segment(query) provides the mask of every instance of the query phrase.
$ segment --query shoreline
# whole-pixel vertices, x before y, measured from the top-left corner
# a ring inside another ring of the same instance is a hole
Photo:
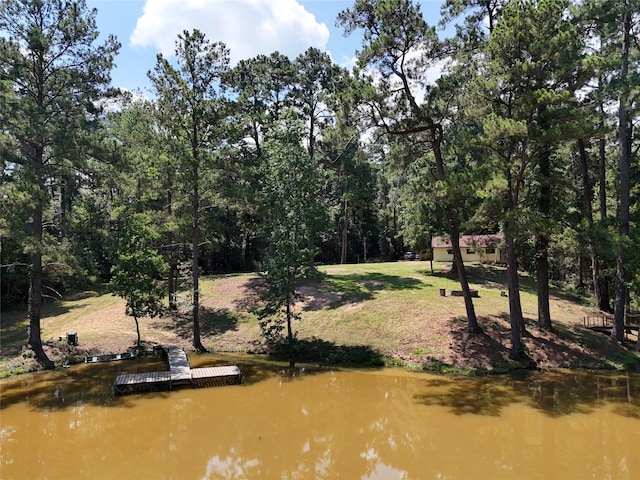
[[[576,362],[556,361],[548,360],[540,365],[529,357],[518,361],[503,359],[495,364],[479,366],[476,360],[470,359],[466,362],[461,358],[454,364],[434,358],[419,362],[411,359],[404,359],[399,356],[383,356],[371,351],[367,346],[359,346],[360,350],[370,354],[355,359],[347,346],[342,355],[334,353],[303,350],[295,359],[295,363],[316,366],[320,368],[332,367],[343,368],[379,368],[386,367],[403,369],[408,371],[452,375],[478,376],[487,375],[504,374],[520,370],[543,371],[558,369],[596,371],[640,372],[640,356],[634,351],[635,341],[629,341],[622,345],[615,345],[603,334],[604,347],[601,358],[596,359],[585,357]],[[54,362],[56,370],[70,366],[85,363],[85,357],[112,355],[137,351],[135,346],[123,346],[116,350],[94,346],[89,348],[69,346],[64,339],[60,341],[50,341],[44,342],[47,353]],[[3,357],[0,363],[0,379],[12,378],[21,374],[47,371],[36,361],[32,351],[23,346],[21,355],[7,359]],[[269,361],[288,363],[290,359],[277,347],[271,350],[264,348],[249,350],[209,350],[201,354],[226,356],[241,355],[249,358],[255,355]],[[145,343],[141,357],[156,356],[156,349],[161,345]],[[178,344],[187,354],[196,356],[200,354],[184,340]],[[616,353],[628,356],[627,363],[614,359]],[[308,346],[311,342],[301,339],[298,346]]]
[[[423,262],[397,262],[386,264],[331,265],[323,267],[325,278],[321,282],[301,285],[299,289],[304,298],[297,307],[302,318],[293,325],[297,335],[296,354],[298,361],[320,365],[395,366],[415,370],[473,375],[504,372],[524,368],[544,370],[556,368],[607,370],[640,369],[640,353],[634,351],[638,333],[633,333],[623,345],[613,344],[608,335],[584,328],[583,318],[597,313],[582,299],[558,289],[552,291],[551,300],[553,331],[541,330],[536,323],[537,300],[534,280],[523,274],[521,298],[527,333],[523,336],[526,358],[522,361],[509,360],[510,328],[507,302],[502,294],[506,282],[504,268],[480,265],[469,268],[472,286],[481,293],[474,301],[481,333],[468,334],[463,298],[441,294],[441,290],[455,290],[458,282],[443,268],[431,274]],[[124,301],[102,290],[71,293],[46,305],[42,322],[42,340],[48,355],[59,368],[65,363],[83,363],[84,357],[127,352],[136,346],[135,320],[125,315]],[[201,341],[210,353],[270,354],[275,358],[287,358],[289,351],[281,346],[266,345],[254,310],[259,303],[260,282],[252,273],[204,277],[202,282]],[[40,369],[31,350],[26,347],[28,321],[25,309],[2,312],[0,355],[0,378]],[[158,345],[171,344],[192,352],[192,324],[188,311],[178,311],[152,319],[140,319],[142,345],[147,351]],[[78,346],[67,345],[66,332],[77,332]]]

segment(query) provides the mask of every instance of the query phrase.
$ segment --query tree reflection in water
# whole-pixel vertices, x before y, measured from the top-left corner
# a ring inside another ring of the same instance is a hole
[[[309,478],[528,478],[637,478],[640,467],[636,438],[640,430],[639,375],[595,372],[529,372],[472,378],[413,373],[395,369],[335,370],[298,364],[291,368],[288,363],[273,364],[254,357],[231,361],[239,364],[245,376],[245,385],[114,397],[109,388],[118,367],[111,365],[72,367],[68,372],[28,375],[2,382],[2,426],[0,430],[0,456],[3,478],[68,478],[69,458],[75,458],[74,467],[86,476],[116,478]],[[204,354],[191,360],[192,366],[201,367],[230,360]]]

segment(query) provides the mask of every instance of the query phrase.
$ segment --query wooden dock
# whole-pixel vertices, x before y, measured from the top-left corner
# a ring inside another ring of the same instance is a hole
[[[89,356],[85,357],[85,363],[99,363],[106,362],[123,360],[128,359],[133,359],[137,356],[135,352],[125,352],[123,353],[112,354],[93,356]]]
[[[117,394],[125,394],[143,392],[149,392],[171,390],[171,383],[170,372],[166,371],[154,372],[130,374],[121,374],[117,376],[114,382],[114,392]]]
[[[167,345],[162,347],[163,353],[167,359],[169,370],[165,371],[118,375],[114,381],[114,393],[118,395],[125,394],[172,390],[175,386],[190,385],[195,388],[234,385],[242,383],[242,372],[238,366],[226,366],[197,368],[191,369],[186,354],[181,348]]]
[[[238,384],[242,382],[242,373],[239,367],[235,366],[221,366],[219,367],[213,367],[197,368],[191,369],[193,385],[198,388],[205,387],[232,385]]]
[[[172,385],[187,384],[192,383],[192,375],[190,365],[184,350],[178,347],[168,345],[161,347],[165,353],[167,358]]]

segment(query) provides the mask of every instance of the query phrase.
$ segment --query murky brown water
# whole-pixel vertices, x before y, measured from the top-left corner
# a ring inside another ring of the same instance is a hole
[[[276,366],[241,361],[247,382],[240,386],[114,397],[109,387],[119,369],[163,369],[162,365],[133,363],[78,366],[62,372],[29,375],[1,382],[0,477],[4,479],[151,479],[325,479],[491,479],[508,478],[573,479],[640,478],[640,374],[610,375],[566,372],[522,374],[508,377],[462,379],[410,373],[399,370],[356,371],[296,370],[292,377]],[[192,359],[192,366],[210,365],[211,358]]]

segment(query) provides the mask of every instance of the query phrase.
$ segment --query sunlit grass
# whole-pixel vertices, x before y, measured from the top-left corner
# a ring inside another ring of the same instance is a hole
[[[337,345],[354,347],[367,346],[393,363],[397,352],[407,352],[412,355],[437,359],[440,352],[449,347],[451,328],[465,328],[466,312],[463,297],[451,296],[451,291],[461,289],[457,278],[450,273],[450,264],[435,263],[432,270],[429,262],[408,261],[402,262],[320,266],[323,277],[319,283],[305,282],[299,290],[305,295],[305,301],[296,305],[302,320],[293,324],[299,339],[316,339]],[[259,304],[257,289],[260,283],[255,274],[202,276],[200,286],[204,311],[201,320],[205,345],[219,351],[260,351],[260,331],[255,309]],[[125,316],[124,300],[104,292],[80,292],[47,304],[42,321],[43,340],[55,339],[69,330],[77,330],[81,341],[100,342],[104,337],[129,343],[135,336],[135,325],[132,318]],[[480,296],[474,299],[474,306],[481,325],[509,317],[508,298],[502,294],[506,289],[506,273],[503,267],[470,265],[468,271],[471,288],[478,290]],[[142,337],[156,342],[171,341],[178,338],[188,342],[191,330],[187,313],[180,323],[170,318],[141,321]],[[558,331],[570,334],[568,325],[578,324],[589,308],[557,290],[552,290],[551,303],[552,320],[558,324]],[[24,343],[27,324],[26,311],[3,314],[1,370],[6,351],[19,352]],[[525,319],[535,323],[537,315],[537,297],[533,278],[521,275],[521,302]],[[440,329],[428,334],[436,323]],[[593,337],[583,337],[586,344]]]

